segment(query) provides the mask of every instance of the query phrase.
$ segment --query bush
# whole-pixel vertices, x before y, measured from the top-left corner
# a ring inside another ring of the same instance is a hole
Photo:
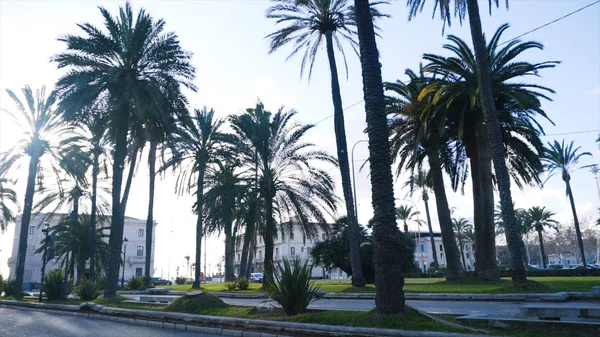
[[[99,290],[103,290],[105,289],[106,279],[104,276],[96,279],[96,283],[97,287]]]
[[[430,267],[427,271],[427,276],[433,278],[441,278],[446,276],[447,268],[445,267],[440,267],[438,268],[434,267]]]
[[[202,314],[206,310],[228,307],[221,299],[214,295],[204,292],[200,293],[187,294],[179,298],[165,308],[164,310],[168,312],[180,312],[194,314]]]
[[[183,285],[187,283],[187,279],[185,277],[181,276],[177,277],[176,276],[175,283],[178,285]]]
[[[239,289],[240,290],[248,290],[250,284],[248,279],[244,277],[240,278],[238,278],[235,283],[236,283],[236,285]]]
[[[128,282],[128,286],[127,284],[128,289],[133,290],[138,290],[142,288],[143,286],[143,277],[140,277],[132,276],[130,280]]]
[[[99,289],[97,283],[87,279],[83,279],[80,283],[75,290],[75,294],[82,300],[86,301],[90,301],[96,299],[100,294]]]
[[[62,290],[63,277],[63,273],[62,269],[57,269],[51,271],[44,276],[44,284],[43,288],[48,300],[58,300],[61,298]]]
[[[286,314],[291,316],[305,312],[309,304],[322,297],[318,294],[318,289],[311,280],[312,266],[309,266],[307,261],[301,262],[298,258],[291,262],[284,257],[282,264],[277,266],[273,276],[274,279],[268,281],[269,286],[268,291],[271,298],[280,304]]]
[[[236,288],[236,282],[226,282],[225,285],[225,290],[228,291],[234,291]]]
[[[3,281],[2,284],[2,288],[0,288],[0,292],[4,291],[4,296],[9,297],[9,296],[13,296],[16,294],[15,287],[16,280],[12,279],[8,279],[10,280]]]

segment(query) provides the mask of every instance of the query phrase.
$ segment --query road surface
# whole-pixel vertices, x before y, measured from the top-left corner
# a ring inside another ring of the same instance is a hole
[[[24,309],[4,308],[0,308],[0,316],[2,320],[0,328],[0,336],[5,337],[79,337],[83,336],[90,337],[137,337],[141,336],[148,337],[168,337],[172,336],[179,337],[218,337],[215,335],[202,334],[195,332],[186,332],[157,328],[146,327],[110,321],[84,318],[75,316],[61,315],[60,313],[36,311]]]

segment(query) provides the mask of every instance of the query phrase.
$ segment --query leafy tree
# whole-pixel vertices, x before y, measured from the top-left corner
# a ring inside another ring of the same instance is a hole
[[[506,217],[505,221],[507,232],[507,241],[511,257],[512,280],[516,283],[524,283],[526,279],[526,271],[522,261],[523,252],[518,243],[518,234],[515,227],[515,217],[510,186],[510,177],[505,160],[506,152],[503,144],[501,126],[494,102],[493,87],[486,51],[486,45],[482,29],[478,0],[435,0],[434,14],[439,7],[440,16],[444,23],[450,25],[452,15],[457,16],[461,22],[468,15],[472,40],[475,52],[474,56],[478,70],[477,75],[481,105],[485,122],[485,135],[493,162],[498,188],[500,192],[500,198],[503,210],[502,214]],[[406,0],[410,9],[409,19],[414,17],[423,7],[425,0]],[[489,6],[491,12],[492,0],[489,0]],[[497,7],[499,0],[493,0]]]
[[[347,42],[358,56],[358,43],[356,39],[356,22],[353,7],[349,5],[348,0],[273,0],[274,5],[267,10],[267,18],[275,19],[278,25],[286,26],[267,36],[270,40],[270,54],[288,44],[294,44],[293,49],[288,59],[299,52],[304,51],[301,70],[301,75],[305,68],[309,66],[309,78],[310,78],[317,53],[324,41],[327,53],[331,78],[332,97],[334,108],[334,128],[336,140],[338,160],[346,209],[352,230],[350,237],[350,251],[353,268],[352,285],[359,288],[366,284],[361,269],[357,234],[358,224],[354,210],[354,203],[351,184],[343,109],[335,52],[336,47],[341,54],[346,68],[346,76],[348,72],[345,54],[342,45],[342,41]],[[383,16],[374,6],[378,3],[372,3],[371,8],[372,17],[377,18]]]
[[[544,207],[534,206],[527,210],[529,218],[532,222],[533,227],[538,233],[540,252],[543,268],[546,268],[547,262],[547,256],[544,247],[543,232],[545,228],[549,228],[554,229],[558,231],[558,222],[552,218],[556,213],[552,212]]]
[[[573,194],[570,183],[571,178],[571,174],[576,168],[580,159],[584,156],[591,156],[591,153],[587,152],[579,152],[581,147],[573,148],[574,144],[573,141],[569,144],[565,145],[564,139],[560,144],[556,139],[553,143],[549,143],[545,150],[542,160],[544,163],[546,171],[549,173],[548,179],[556,174],[560,174],[566,186],[566,194],[569,199],[571,207],[577,238],[579,248],[583,265],[587,268],[587,264],[579,222],[575,206]]]
[[[413,220],[417,217],[419,213],[418,211],[414,211],[412,206],[408,206],[402,205],[396,208],[396,215],[397,219],[403,222],[405,232],[408,233],[408,223],[406,222]]]
[[[467,265],[465,259],[464,249],[464,245],[469,242],[468,235],[469,231],[471,231],[473,226],[467,219],[461,217],[457,219],[455,218],[452,219],[454,229],[460,250],[463,264],[463,267],[466,271]]]
[[[88,23],[77,25],[84,32],[84,36],[70,35],[63,36],[59,40],[66,43],[68,50],[53,57],[59,68],[66,68],[70,70],[56,82],[61,102],[60,106],[67,120],[77,119],[77,115],[81,114],[101,96],[106,95],[112,104],[109,127],[114,141],[112,176],[112,216],[110,238],[111,251],[105,293],[107,298],[116,296],[124,221],[123,204],[121,198],[123,174],[127,152],[128,135],[133,117],[145,120],[144,115],[155,113],[165,113],[161,108],[164,102],[164,97],[178,91],[181,85],[195,91],[195,87],[191,82],[194,77],[195,68],[190,64],[191,54],[181,49],[177,36],[173,33],[164,33],[165,21],[154,19],[142,8],[135,17],[130,2],[119,9],[119,15],[115,18],[104,8],[99,8],[104,20],[105,31]]]
[[[0,233],[3,233],[11,222],[15,221],[15,218],[13,208],[18,205],[17,197],[16,192],[12,189],[6,186],[7,183],[12,183],[8,179],[0,177]]]
[[[54,91],[46,96],[45,87],[36,91],[35,95],[29,86],[25,86],[22,91],[26,101],[25,106],[12,90],[7,90],[8,94],[14,102],[18,110],[18,114],[3,110],[16,121],[16,125],[22,129],[21,137],[13,147],[0,156],[0,177],[7,177],[11,171],[19,171],[28,158],[28,174],[24,202],[24,206],[19,234],[16,269],[15,287],[18,291],[22,290],[27,243],[27,238],[31,217],[37,177],[38,190],[43,188],[44,172],[49,175],[64,172],[73,176],[80,181],[84,180],[84,169],[86,162],[82,155],[80,139],[78,135],[74,135],[72,127],[66,125],[54,108],[56,97]]]
[[[195,191],[196,198],[195,205],[195,211],[197,215],[196,232],[195,270],[193,288],[200,289],[201,257],[201,250],[203,231],[203,219],[205,175],[208,165],[216,160],[216,153],[222,148],[225,135],[222,131],[224,121],[214,117],[215,111],[206,107],[201,110],[195,109],[189,125],[173,136],[169,146],[171,157],[167,159],[160,171],[170,168],[178,172],[176,187],[176,192],[180,194],[187,192]]]
[[[294,110],[286,111],[281,108],[274,113],[265,110],[263,104],[259,102],[254,109],[249,109],[243,114],[230,117],[235,139],[231,141],[238,152],[237,158],[247,171],[257,170],[261,198],[265,209],[265,223],[262,233],[265,244],[264,271],[266,281],[262,286],[269,287],[268,280],[272,280],[274,239],[277,232],[275,216],[298,217],[294,223],[299,224],[306,238],[313,238],[317,235],[319,226],[324,232],[330,232],[325,217],[326,213],[332,214],[335,210],[337,201],[334,192],[334,184],[331,177],[326,171],[316,166],[317,163],[325,163],[336,164],[335,159],[326,153],[314,149],[314,144],[304,142],[303,138],[314,125],[302,125],[294,123],[292,119],[296,113]],[[292,230],[290,226],[281,228],[281,235]],[[255,168],[256,158],[259,159]]]

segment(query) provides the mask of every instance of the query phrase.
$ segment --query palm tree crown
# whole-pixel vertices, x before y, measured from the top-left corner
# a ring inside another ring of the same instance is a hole
[[[532,221],[533,228],[537,231],[542,231],[546,228],[557,229],[558,227],[558,222],[551,218],[556,214],[549,210],[544,207],[535,206],[527,209],[529,219]]]
[[[548,142],[548,147],[546,147],[542,160],[546,169],[549,173],[548,179],[555,174],[561,174],[562,179],[565,181],[569,181],[571,177],[570,175],[575,169],[582,156],[591,156],[591,152],[579,152],[581,147],[573,148],[574,144],[573,140],[570,144],[565,145],[564,139],[560,144],[556,139],[553,143]]]
[[[402,205],[396,208],[396,216],[399,220],[403,222],[405,232],[408,232],[408,221],[414,220],[414,218],[418,216],[419,212],[413,210],[413,206],[410,206]]]
[[[16,192],[12,189],[5,186],[9,181],[5,178],[0,178],[0,233],[4,232],[7,228],[8,224],[15,220],[14,212],[13,207],[18,205],[17,197]]]

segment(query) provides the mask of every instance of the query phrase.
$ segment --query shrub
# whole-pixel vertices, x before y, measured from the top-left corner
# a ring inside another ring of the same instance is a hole
[[[428,277],[437,278],[441,278],[446,276],[447,268],[443,267],[435,268],[437,267],[430,267],[427,271],[427,275]]]
[[[106,279],[104,276],[96,279],[96,283],[97,287],[99,290],[103,290],[105,289]]]
[[[183,285],[187,283],[187,279],[185,277],[181,276],[177,277],[176,276],[175,283],[178,285]]]
[[[269,286],[268,291],[272,299],[279,303],[287,315],[294,315],[305,312],[309,304],[322,297],[318,294],[318,289],[311,280],[312,267],[307,261],[301,262],[298,258],[291,262],[284,257],[282,264],[277,266],[274,272],[273,279],[268,282]]]
[[[234,291],[236,288],[236,282],[226,282],[225,285],[225,290],[228,291]]]
[[[57,269],[51,271],[45,275],[44,280],[44,291],[49,301],[50,300],[58,300],[61,298],[63,279],[63,272],[61,269]]]
[[[238,278],[235,283],[236,283],[236,285],[239,289],[240,290],[246,290],[248,289],[250,284],[248,279],[244,277],[240,278]]]
[[[131,290],[138,290],[142,288],[143,286],[143,277],[140,277],[132,276],[128,283],[127,287]]]
[[[4,290],[5,281],[0,273],[0,295],[1,297]]]
[[[100,294],[99,289],[97,283],[87,279],[83,279],[80,283],[75,290],[75,294],[82,300],[86,301],[90,301],[96,299]]]
[[[202,314],[206,310],[228,307],[221,299],[214,295],[204,292],[200,292],[202,293],[187,294],[179,298],[165,308],[164,310],[168,312],[181,312],[195,314]]]
[[[9,296],[13,296],[16,294],[15,287],[16,280],[12,279],[8,279],[8,280],[2,282],[3,284],[1,289],[0,287],[0,293],[3,289],[4,293],[4,296],[9,297]]]

